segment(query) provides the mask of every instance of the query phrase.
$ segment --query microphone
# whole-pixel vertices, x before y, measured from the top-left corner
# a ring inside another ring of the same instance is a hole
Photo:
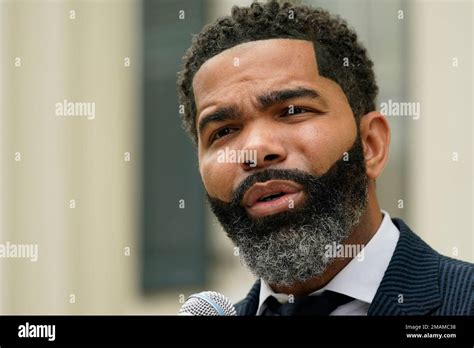
[[[217,292],[211,291],[205,291],[189,296],[188,298],[180,309],[179,315],[204,316],[236,316],[236,310],[232,303],[223,295]]]

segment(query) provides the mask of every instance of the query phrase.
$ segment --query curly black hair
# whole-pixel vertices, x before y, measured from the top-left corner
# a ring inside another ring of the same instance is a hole
[[[230,16],[222,17],[215,22],[205,26],[200,33],[193,37],[192,44],[183,57],[183,70],[178,73],[178,95],[180,103],[185,107],[182,115],[183,127],[197,144],[197,134],[195,122],[196,108],[192,86],[193,78],[200,67],[209,59],[227,49],[246,42],[269,39],[282,38],[305,40],[313,42],[317,59],[319,74],[338,83],[346,95],[358,124],[361,117],[371,111],[375,110],[375,101],[378,91],[373,70],[373,63],[369,58],[365,48],[358,42],[356,33],[348,27],[347,22],[338,16],[334,16],[320,8],[315,9],[304,5],[294,5],[287,2],[281,5],[277,1],[273,0],[264,4],[255,2],[249,7],[233,7]]]

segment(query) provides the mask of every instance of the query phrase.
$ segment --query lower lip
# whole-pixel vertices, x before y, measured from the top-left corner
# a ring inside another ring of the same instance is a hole
[[[304,191],[300,191],[293,193],[288,193],[274,200],[270,201],[258,201],[252,206],[247,208],[248,213],[253,217],[261,217],[278,213],[296,208],[299,203],[303,200],[304,196]]]

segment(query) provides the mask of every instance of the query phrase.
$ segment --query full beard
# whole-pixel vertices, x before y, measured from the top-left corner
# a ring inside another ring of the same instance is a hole
[[[268,169],[252,174],[245,179],[234,192],[232,201],[228,203],[207,195],[211,208],[231,240],[239,249],[239,254],[242,260],[255,276],[263,279],[274,286],[288,286],[321,276],[327,268],[332,259],[326,255],[327,245],[340,244],[347,239],[365,211],[367,204],[368,180],[366,174],[362,143],[359,134],[353,145],[346,155],[334,163],[326,173],[320,176],[316,176],[297,169]],[[306,193],[306,199],[300,206],[275,214],[258,218],[252,218],[241,204],[243,195],[254,183],[272,180],[291,180],[302,185]]]

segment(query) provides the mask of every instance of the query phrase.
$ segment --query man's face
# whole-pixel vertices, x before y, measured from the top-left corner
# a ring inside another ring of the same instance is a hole
[[[322,272],[328,261],[322,255],[322,244],[344,240],[365,209],[367,185],[361,144],[354,116],[346,97],[338,84],[319,75],[313,43],[308,41],[284,39],[271,39],[242,44],[222,52],[205,62],[195,75],[193,86],[197,111],[196,120],[200,173],[213,210],[231,238],[241,249],[241,254],[252,271],[267,280],[282,284],[300,281]],[[256,153],[256,164],[237,163],[222,157],[225,152],[237,154]],[[301,258],[307,259],[307,264],[301,265]]]
[[[344,93],[338,84],[319,75],[313,44],[306,40],[274,39],[251,42],[239,45],[225,51],[208,60],[198,71],[193,81],[193,86],[197,110],[196,125],[220,108],[234,106],[240,114],[241,119],[210,123],[198,134],[199,166],[204,185],[210,196],[229,202],[233,191],[250,173],[244,166],[233,163],[222,163],[218,161],[219,149],[241,149],[257,150],[257,166],[271,165],[272,168],[297,168],[313,174],[323,174],[354,143],[356,136],[356,123],[350,106]],[[266,109],[261,108],[258,97],[277,91],[298,89],[303,88],[313,90],[319,94],[319,98],[305,97],[285,100]],[[294,106],[296,114],[286,116],[290,105]],[[218,135],[219,140],[210,140],[215,132],[224,127]]]

